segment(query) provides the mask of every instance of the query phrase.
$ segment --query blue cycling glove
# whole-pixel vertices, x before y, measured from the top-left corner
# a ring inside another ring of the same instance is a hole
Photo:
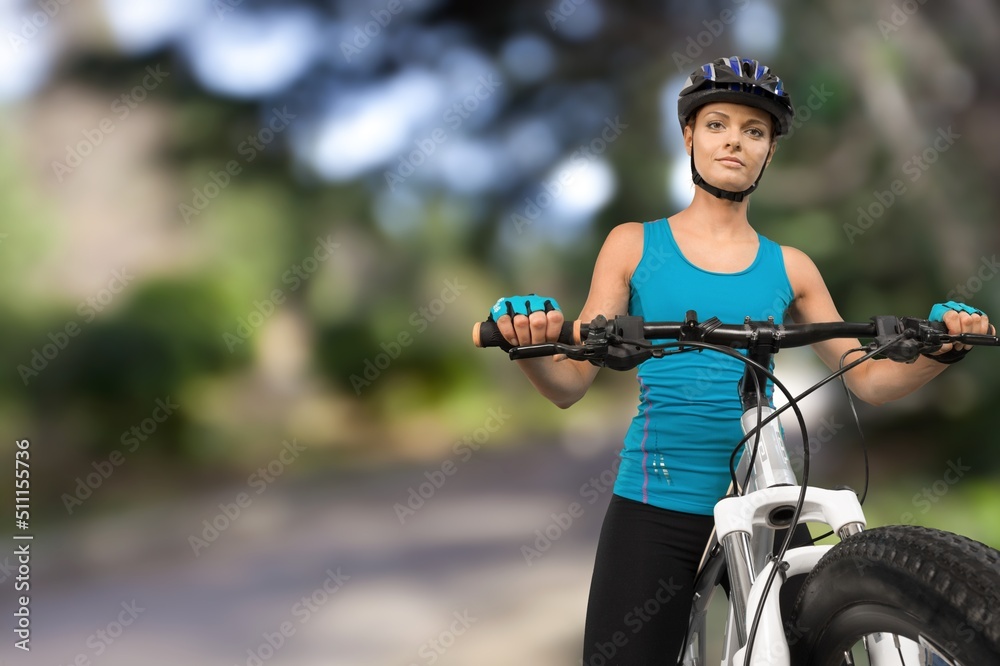
[[[947,301],[949,302],[934,304],[928,317],[930,321],[943,322],[945,313],[952,310],[972,314],[984,315],[985,313],[978,309],[960,302],[952,301]],[[954,363],[963,359],[968,352],[971,351],[971,346],[961,350],[953,349],[947,352],[940,354],[932,354],[924,353],[923,355],[941,363],[948,364]]]
[[[943,318],[945,313],[951,310],[962,312],[966,312],[970,314],[986,314],[978,309],[960,302],[953,301],[949,301],[945,303],[934,304],[928,317],[930,321],[944,322]]]
[[[500,298],[491,309],[488,320],[495,321],[506,314],[513,318],[515,314],[529,315],[533,312],[538,311],[547,312],[561,309],[555,299],[547,297],[542,297],[532,294]]]

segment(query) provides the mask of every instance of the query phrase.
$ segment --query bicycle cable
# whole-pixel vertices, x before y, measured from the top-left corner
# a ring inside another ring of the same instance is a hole
[[[900,335],[843,367],[843,357],[839,369],[797,396],[793,396],[769,369],[733,350],[723,347],[707,347],[734,357],[746,364],[759,369],[788,399],[788,403],[775,411],[766,418],[761,419],[761,411],[758,406],[758,422],[754,430],[755,442],[759,436],[762,427],[787,409],[791,409],[795,415],[803,438],[803,465],[801,489],[786,533],[778,552],[772,560],[776,563],[772,568],[765,582],[748,636],[746,649],[744,666],[750,666],[750,658],[755,638],[764,608],[764,601],[769,593],[776,575],[790,544],[804,504],[806,491],[808,484],[810,452],[808,430],[798,404],[804,398],[836,378],[841,378],[849,371],[895,344],[905,336]],[[752,434],[748,432],[737,445],[736,450],[745,444]],[[731,456],[731,474],[735,475],[732,468],[734,456]],[[759,392],[759,381],[755,380],[755,386]]]
[[[809,459],[808,432],[804,417],[798,405],[799,399],[791,393],[770,369],[730,348],[693,341],[675,342],[654,345],[637,341],[627,341],[638,347],[653,350],[660,350],[674,347],[687,346],[713,350],[730,356],[749,366],[759,370],[789,401],[784,408],[790,408],[795,416],[804,439],[802,483],[793,513],[789,525],[797,525],[804,504],[809,472]],[[764,606],[763,601],[768,595],[780,566],[777,564],[772,567],[761,593],[761,602],[757,608],[747,640],[745,666],[749,666],[750,656]],[[790,544],[794,529],[789,527],[775,560],[780,564]],[[776,416],[777,412],[771,414],[766,419],[762,418],[762,410],[758,407],[758,426],[754,429],[758,434],[763,425]],[[743,446],[750,437],[749,432],[736,447]],[[755,386],[759,389],[759,380],[755,380]]]
[[[854,397],[847,386],[844,374],[840,375],[841,382],[846,394],[860,439],[860,443],[864,464],[864,476],[863,488],[859,498],[859,505],[864,506],[869,487],[870,477],[870,469],[867,445],[854,400]],[[864,352],[864,348],[859,347],[846,351],[841,357],[839,363],[839,368],[844,368],[844,361],[848,355],[859,351]],[[832,530],[815,537],[810,540],[809,545],[813,545],[826,538],[834,535],[834,532]]]
[[[769,416],[767,420],[775,417],[794,403],[793,412],[796,416],[803,438],[803,469],[800,493],[784,539],[778,553],[773,557],[774,564],[765,582],[748,636],[744,662],[744,666],[749,666],[754,641],[764,609],[764,601],[769,593],[775,577],[780,568],[792,538],[803,508],[808,481],[809,469],[809,449],[808,432],[798,406],[799,401],[836,377],[841,377],[859,364],[879,354],[903,338],[902,334],[849,364],[841,367],[835,372],[798,396],[793,397],[782,387],[782,391],[789,399],[789,403]],[[773,379],[775,386],[779,386],[777,380]]]
[[[736,457],[741,447],[745,448],[745,438],[736,446],[730,456],[729,465],[731,480],[736,495],[741,496],[745,494],[745,490],[749,482],[758,451],[763,418],[762,401],[764,394],[761,389],[759,378],[756,373],[751,373],[754,382],[756,398],[756,420],[757,424],[754,429],[754,440],[747,468],[747,475],[741,487],[738,481],[736,471]]]
[[[845,355],[841,360],[840,368],[797,396],[793,395],[774,374],[772,370],[730,348],[696,341],[679,341],[652,345],[643,341],[627,341],[615,335],[616,341],[655,351],[678,347],[707,349],[728,355],[751,367],[758,369],[789,401],[763,419],[759,399],[757,412],[758,422],[752,432],[746,434],[736,446],[730,464],[731,477],[736,481],[733,463],[736,451],[743,447],[752,435],[755,439],[755,449],[762,427],[788,409],[792,410],[803,438],[803,463],[800,490],[792,516],[778,552],[771,561],[775,562],[764,584],[747,639],[744,666],[749,666],[754,642],[764,608],[764,604],[790,543],[803,508],[808,484],[810,455],[808,430],[798,402],[836,378],[842,378],[844,374],[902,340],[905,336],[901,334],[845,366],[842,365]],[[755,375],[755,389],[760,397],[760,384]],[[865,449],[866,465],[867,470],[867,453]]]

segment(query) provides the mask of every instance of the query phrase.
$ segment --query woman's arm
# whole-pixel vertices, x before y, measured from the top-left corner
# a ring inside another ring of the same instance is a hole
[[[923,385],[946,369],[946,365],[920,355],[916,361],[910,364],[897,363],[887,359],[871,360],[848,372],[844,377],[849,389],[862,400],[877,405],[904,397]],[[785,266],[795,294],[790,310],[793,320],[798,323],[809,323],[842,321],[823,278],[810,258],[801,251],[788,247],[783,247]],[[986,334],[990,329],[988,317],[950,311],[943,318],[950,334],[965,332]],[[832,371],[838,369],[841,356],[848,350],[862,346],[858,340],[838,339],[812,345],[817,354]],[[861,356],[862,352],[847,355],[845,364]],[[949,351],[953,345],[945,345],[940,352]]]
[[[596,260],[589,295],[578,319],[587,323],[600,314],[610,318],[627,314],[631,276],[641,257],[643,246],[643,228],[641,223],[626,223],[616,227],[609,233]],[[583,397],[600,369],[588,362],[567,360],[564,356],[517,360],[518,366],[540,393],[561,408],[567,408]],[[517,315],[512,319],[506,314],[497,319],[498,330],[514,346],[557,341],[564,319],[560,311],[546,312],[534,312],[529,316]]]

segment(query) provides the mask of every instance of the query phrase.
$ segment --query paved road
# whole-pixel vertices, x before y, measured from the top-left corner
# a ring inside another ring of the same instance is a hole
[[[559,666],[578,663],[586,596],[595,544],[610,491],[606,484],[616,451],[608,445],[573,451],[557,444],[478,452],[443,483],[423,505],[401,522],[395,507],[441,466],[437,463],[343,476],[323,475],[275,482],[195,556],[189,538],[206,518],[225,526],[218,503],[231,503],[246,486],[76,525],[72,531],[40,536],[35,543],[32,652],[28,655],[12,649],[8,631],[0,654],[6,664],[132,666],[408,666],[412,665]],[[551,516],[567,513],[574,502],[579,506],[571,524]],[[547,544],[535,530],[556,538]]]

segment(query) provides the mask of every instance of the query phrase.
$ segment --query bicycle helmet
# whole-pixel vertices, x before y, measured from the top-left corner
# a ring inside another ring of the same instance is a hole
[[[755,60],[733,57],[717,59],[700,67],[689,76],[678,97],[678,116],[682,129],[687,126],[689,120],[700,107],[713,102],[727,102],[751,106],[767,112],[774,118],[774,132],[776,136],[787,134],[790,129],[794,113],[789,95],[784,91],[783,82],[764,65]],[[763,173],[764,166],[751,187],[741,192],[723,190],[707,183],[695,169],[693,149],[691,163],[692,176],[695,183],[716,197],[738,202],[755,190]]]

